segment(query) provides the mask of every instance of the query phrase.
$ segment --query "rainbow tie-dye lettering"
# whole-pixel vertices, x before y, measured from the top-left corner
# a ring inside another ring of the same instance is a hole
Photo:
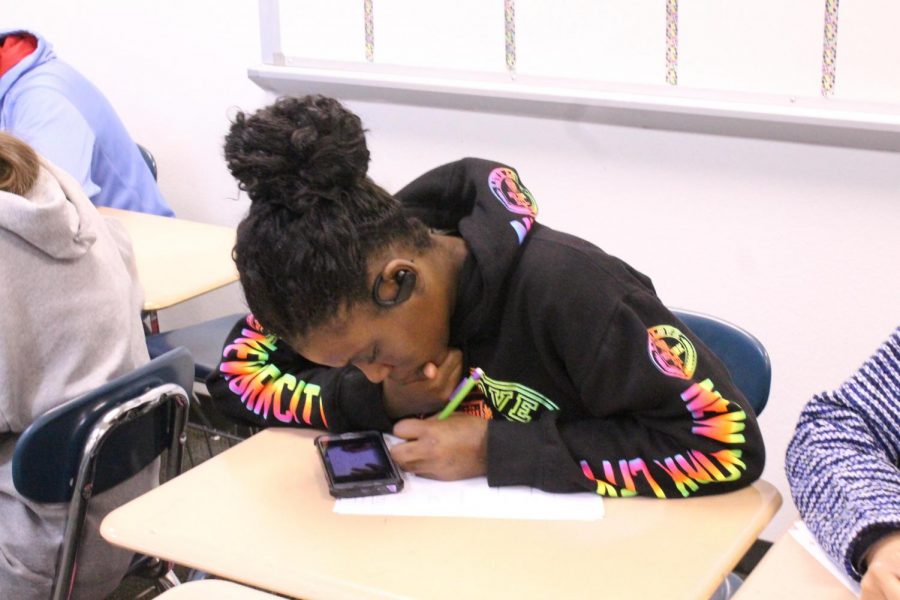
[[[509,222],[518,237],[519,245],[523,242],[525,237],[531,229],[538,212],[537,202],[529,190],[524,186],[515,170],[507,167],[497,167],[491,171],[488,177],[488,186],[492,193],[509,212],[516,216]]]
[[[713,382],[708,378],[692,384],[679,395],[693,422],[691,433],[722,443],[740,445],[745,443],[744,429],[747,415],[739,405],[725,398],[715,390]],[[697,491],[703,483],[736,481],[747,468],[740,449],[726,449],[705,453],[696,449],[687,449],[683,452],[653,461],[671,480],[680,494],[686,497]],[[697,361],[697,355],[693,343],[676,328],[669,325],[660,325],[648,328],[649,358],[658,371],[668,377],[684,380],[693,374]],[[579,461],[583,474],[596,484],[597,494],[614,497],[637,496],[636,479],[641,478],[658,498],[666,498],[663,489],[653,477],[642,458],[620,459],[616,463],[606,460],[601,461],[602,474],[595,474],[586,460]]]
[[[672,481],[676,488],[683,497],[687,497],[698,490],[701,484],[738,480],[747,466],[741,459],[742,451],[725,449],[708,454],[695,450],[691,450],[658,460],[653,461]],[[585,477],[596,483],[597,494],[613,497],[627,497],[637,495],[635,478],[642,477],[657,498],[667,498],[662,488],[652,476],[644,460],[640,458],[620,460],[615,465],[609,460],[602,461],[603,477],[595,475],[587,461],[581,459],[580,464]]]
[[[605,479],[597,478],[585,460],[580,461],[581,468],[585,476],[590,480],[596,482],[598,494],[614,497],[627,497],[637,495],[634,478],[638,476],[642,476],[657,497],[665,498],[664,492],[652,476],[644,460],[639,458],[628,460],[619,460],[617,465],[619,476],[624,487],[617,487],[617,481],[615,467],[609,460],[602,461]]]
[[[492,414],[499,414],[508,420],[524,423],[530,422],[536,414],[544,410],[557,411],[558,406],[542,394],[526,386],[513,382],[499,381],[483,375],[478,383],[478,387],[486,401],[490,404]]]
[[[327,428],[327,420],[322,403],[320,386],[308,383],[284,372],[269,362],[270,353],[276,349],[276,336],[265,335],[253,329],[262,329],[249,316],[250,327],[242,329],[241,336],[225,347],[219,369],[228,383],[229,389],[240,397],[247,409],[267,419],[270,411],[275,419],[284,423],[301,423],[309,425],[318,425],[312,420],[315,412],[321,420],[321,424]]]

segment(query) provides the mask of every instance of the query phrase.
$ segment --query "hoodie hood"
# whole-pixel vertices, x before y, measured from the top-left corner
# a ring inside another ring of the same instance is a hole
[[[80,258],[89,251],[97,238],[96,225],[92,216],[95,209],[78,185],[68,174],[42,159],[38,180],[32,190],[24,196],[0,191],[0,228],[18,237],[42,253],[56,260],[70,260]]]
[[[536,202],[513,168],[496,162],[475,158],[467,158],[432,169],[409,184],[396,194],[410,216],[418,217],[430,227],[448,231],[458,231],[470,251],[460,278],[461,283],[451,326],[451,342],[459,344],[477,331],[485,332],[491,330],[484,321],[493,317],[494,309],[503,298],[506,278],[512,271],[534,225],[538,209]]]
[[[21,60],[0,78],[0,106],[2,106],[3,100],[6,96],[7,92],[20,77],[27,73],[35,66],[56,58],[52,45],[47,42],[43,37],[36,33],[25,29],[7,29],[0,31],[0,40],[11,34],[22,33],[27,33],[33,36],[37,39],[37,47],[33,52]]]

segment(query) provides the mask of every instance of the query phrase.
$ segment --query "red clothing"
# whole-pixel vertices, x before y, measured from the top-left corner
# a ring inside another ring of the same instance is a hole
[[[37,46],[37,41],[36,37],[30,34],[24,32],[10,35],[4,38],[0,47],[0,76],[2,76],[24,58],[34,52]]]

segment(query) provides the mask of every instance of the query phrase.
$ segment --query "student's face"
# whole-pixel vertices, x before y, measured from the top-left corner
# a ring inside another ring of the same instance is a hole
[[[309,360],[327,366],[338,367],[352,364],[361,370],[371,382],[378,383],[388,378],[401,383],[409,383],[422,379],[422,368],[429,362],[441,364],[448,353],[449,320],[448,307],[423,293],[415,293],[406,301],[391,308],[379,308],[371,301],[366,301],[354,307],[330,324],[313,330],[296,345],[298,351]]]

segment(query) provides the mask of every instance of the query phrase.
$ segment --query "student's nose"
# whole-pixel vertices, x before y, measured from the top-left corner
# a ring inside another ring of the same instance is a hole
[[[382,363],[365,363],[356,365],[372,383],[380,383],[386,379],[390,374],[393,368],[392,366]]]

